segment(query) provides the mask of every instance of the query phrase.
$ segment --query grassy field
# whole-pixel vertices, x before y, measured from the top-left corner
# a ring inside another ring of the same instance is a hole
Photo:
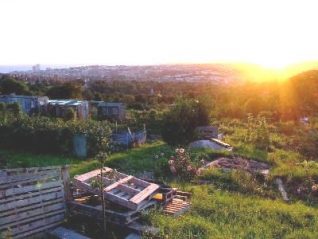
[[[162,238],[318,238],[318,209],[316,204],[310,205],[303,201],[293,200],[289,203],[283,202],[272,188],[266,188],[266,193],[256,193],[257,190],[262,189],[262,185],[251,178],[240,175],[232,174],[223,175],[219,172],[214,172],[211,185],[199,185],[195,183],[185,183],[167,179],[169,183],[183,190],[192,192],[192,207],[189,212],[178,218],[169,217],[157,211],[148,213],[144,218],[151,224],[160,228]],[[146,171],[155,171],[161,170],[161,162],[173,154],[173,150],[162,142],[151,143],[138,148],[111,155],[107,162],[108,166],[114,167],[127,173],[136,174]],[[70,157],[43,155],[36,155],[25,153],[19,153],[1,150],[0,154],[2,165],[5,161],[7,167],[26,167],[68,164],[72,167],[70,172],[72,176],[92,170],[98,166],[98,162],[94,159],[82,160]],[[196,156],[208,154],[210,152],[196,152]],[[282,171],[273,171],[278,175]]]

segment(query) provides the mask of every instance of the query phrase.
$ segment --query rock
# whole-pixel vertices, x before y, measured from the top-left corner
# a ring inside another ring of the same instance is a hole
[[[193,142],[189,144],[189,147],[192,149],[198,148],[202,148],[216,150],[222,150],[231,151],[232,149],[232,147],[230,145],[223,142],[217,139],[213,139],[209,140],[198,140]]]

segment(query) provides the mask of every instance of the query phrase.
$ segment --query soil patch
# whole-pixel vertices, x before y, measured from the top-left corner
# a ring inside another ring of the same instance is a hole
[[[259,173],[264,175],[268,175],[270,167],[268,164],[260,162],[254,160],[246,159],[239,157],[230,158],[226,157],[222,157],[208,163],[203,167],[199,170],[204,170],[210,168],[215,168],[232,169],[236,169],[243,170],[247,171],[251,173]]]

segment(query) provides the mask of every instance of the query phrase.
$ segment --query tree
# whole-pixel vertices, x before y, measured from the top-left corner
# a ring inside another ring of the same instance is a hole
[[[68,108],[65,113],[64,115],[64,119],[67,121],[70,120],[74,120],[72,121],[76,120],[77,114],[76,116],[76,111],[72,108]]]
[[[30,92],[27,85],[24,82],[15,80],[9,77],[5,77],[0,83],[0,90],[2,94],[9,94],[14,93],[20,95],[29,95],[30,93]]]
[[[22,112],[20,104],[15,102],[16,103],[12,103],[6,104],[6,111],[10,112],[10,114],[11,112],[13,116],[16,117],[20,116]]]
[[[82,97],[82,88],[80,84],[72,83],[67,83],[65,84],[51,87],[47,92],[47,96],[54,99],[81,99]]]
[[[183,145],[188,143],[194,139],[195,135],[194,131],[197,126],[205,125],[209,123],[209,112],[205,108],[204,103],[197,100],[191,99],[179,99],[171,110],[167,112],[164,117],[162,131],[162,137],[168,144],[173,145]]]

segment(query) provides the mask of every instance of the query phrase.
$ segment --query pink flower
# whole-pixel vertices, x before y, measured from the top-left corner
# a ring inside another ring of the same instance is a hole
[[[192,169],[193,168],[189,165],[188,167],[187,165],[187,171],[189,171],[189,173]]]
[[[204,169],[200,168],[197,170],[197,174],[200,175],[202,174],[203,170]]]
[[[179,151],[181,154],[185,153],[185,149],[181,148],[180,147]]]
[[[316,192],[318,189],[318,188],[317,184],[312,185],[312,188],[311,188],[313,192]]]

